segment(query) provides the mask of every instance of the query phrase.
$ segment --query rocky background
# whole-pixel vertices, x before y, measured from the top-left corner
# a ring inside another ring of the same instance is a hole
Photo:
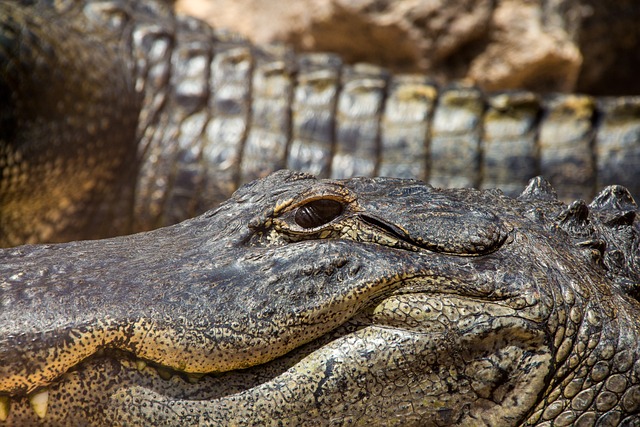
[[[349,62],[363,61],[384,65],[396,71],[427,73],[440,83],[455,80],[463,80],[489,90],[524,88],[542,92],[557,91],[574,91],[600,95],[640,94],[640,0],[276,0],[178,0],[176,6],[179,11],[202,18],[214,26],[235,30],[258,44],[281,41],[293,44],[299,51],[329,51],[338,53]]]

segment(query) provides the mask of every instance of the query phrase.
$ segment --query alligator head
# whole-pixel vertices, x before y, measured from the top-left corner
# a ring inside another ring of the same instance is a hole
[[[567,207],[555,200],[543,180],[535,179],[517,201],[497,191],[439,190],[417,181],[380,178],[334,181],[283,171],[243,187],[220,208],[183,223],[151,232],[105,240],[4,249],[0,262],[0,419],[13,424],[94,425],[304,425],[366,423],[372,425],[532,425],[551,420],[595,421],[603,417],[634,420],[640,410],[640,303],[633,297],[639,282],[638,235],[635,204],[622,187],[608,187],[588,208],[582,201]]]

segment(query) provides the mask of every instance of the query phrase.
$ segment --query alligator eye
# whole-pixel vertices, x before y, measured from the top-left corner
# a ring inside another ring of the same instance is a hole
[[[343,211],[343,204],[337,201],[330,199],[318,199],[309,202],[299,207],[295,214],[294,221],[300,226],[304,228],[313,228],[321,226],[331,221],[339,216]]]

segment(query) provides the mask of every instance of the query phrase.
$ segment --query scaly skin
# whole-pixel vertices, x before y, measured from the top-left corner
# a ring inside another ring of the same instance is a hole
[[[393,76],[378,67],[364,65],[348,66],[333,54],[295,55],[285,46],[256,47],[239,38],[212,29],[196,19],[175,16],[170,1],[96,0],[58,2],[42,1],[0,2],[0,97],[8,102],[0,103],[0,246],[105,237],[156,228],[189,218],[226,200],[239,185],[284,167],[335,178],[363,175],[420,178],[437,186],[452,187],[500,188],[516,196],[532,176],[545,175],[559,190],[564,199],[590,199],[603,185],[622,184],[637,197],[640,193],[640,97],[597,98],[581,95],[544,96],[526,92],[486,95],[472,87],[437,88],[426,76]]]
[[[608,187],[587,207],[582,201],[566,206],[556,200],[546,181],[535,179],[517,200],[496,191],[435,189],[418,181],[389,179],[318,180],[308,175],[283,171],[244,187],[216,210],[171,227],[115,239],[5,249],[0,255],[0,416],[10,425],[502,425],[638,425],[640,418],[640,308],[638,300],[640,227],[636,218],[637,206],[623,187]]]

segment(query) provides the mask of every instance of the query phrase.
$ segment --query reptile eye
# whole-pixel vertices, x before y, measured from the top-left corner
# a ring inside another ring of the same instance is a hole
[[[304,228],[313,228],[321,226],[331,221],[343,213],[343,204],[337,201],[330,199],[317,199],[309,202],[299,207],[296,212],[294,218],[295,222],[300,226]]]

